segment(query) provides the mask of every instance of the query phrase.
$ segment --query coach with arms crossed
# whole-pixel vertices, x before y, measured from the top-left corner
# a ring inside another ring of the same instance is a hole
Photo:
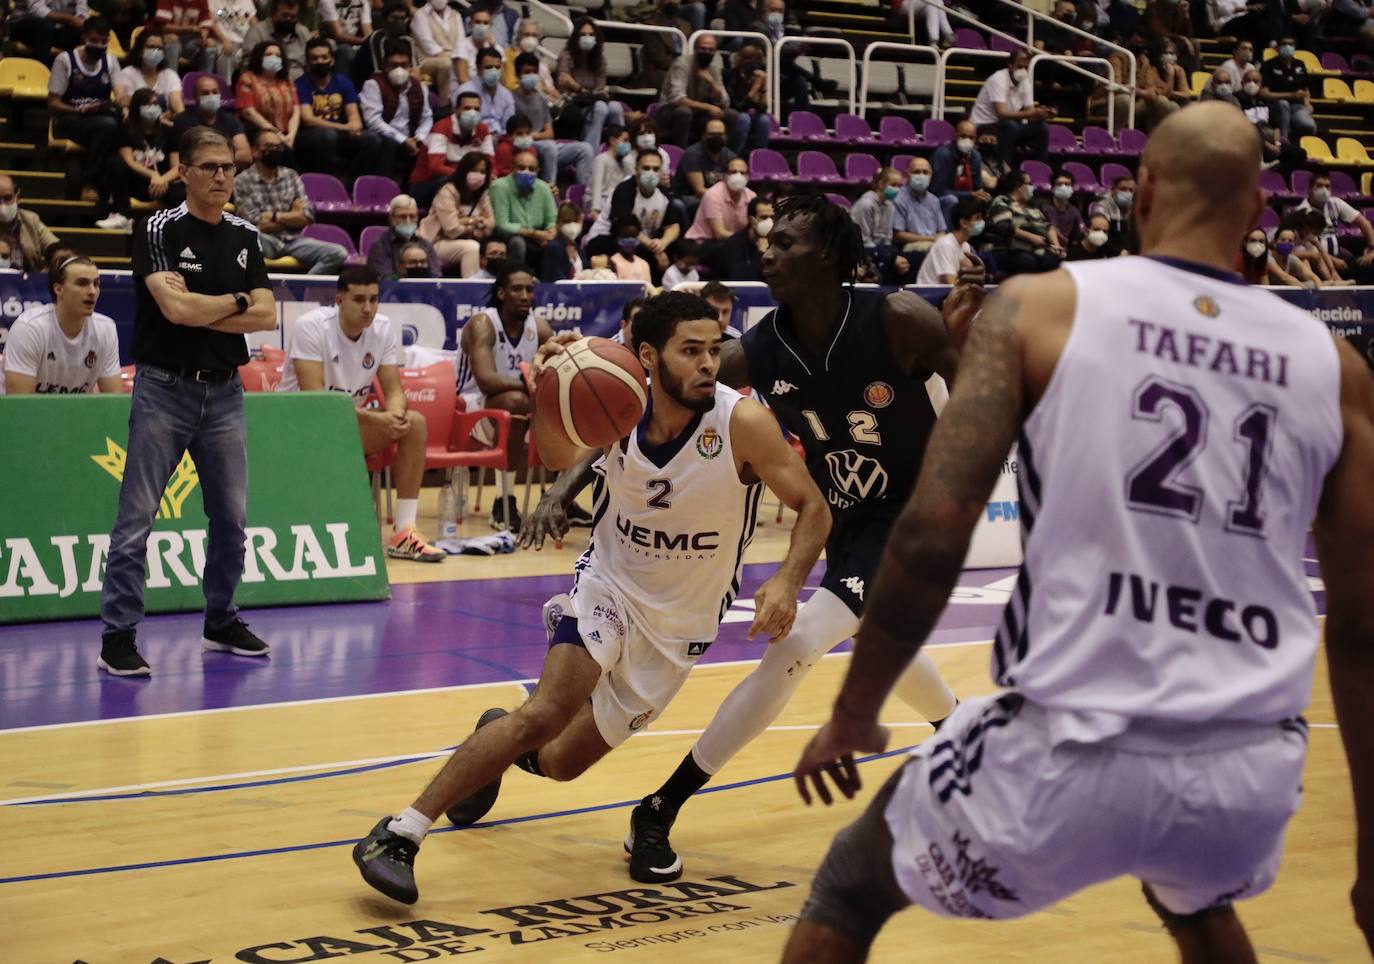
[[[242,383],[236,370],[249,359],[244,333],[275,329],[276,311],[254,225],[222,211],[232,194],[236,167],[228,140],[212,127],[194,127],[180,139],[180,175],[188,190],[185,204],[153,215],[134,235],[133,254],[136,302],[133,354],[138,366],[131,406],[127,460],[107,560],[101,610],[104,627],[99,667],[116,676],[150,675],[150,668],[135,645],[136,628],[143,615],[146,544],[163,491],[186,451],[196,464],[209,526],[203,585],[206,601],[204,648],[247,656],[265,656],[269,648],[238,618],[233,598],[243,570],[247,487],[247,456]]]

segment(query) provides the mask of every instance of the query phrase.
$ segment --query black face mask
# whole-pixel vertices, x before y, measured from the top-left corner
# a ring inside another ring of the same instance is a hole
[[[671,3],[669,4],[665,4],[660,8],[662,13],[670,17],[676,17],[679,11],[679,6],[675,3]]]
[[[404,274],[405,278],[427,278],[431,276],[428,267],[412,267],[405,269]]]
[[[385,32],[388,37],[395,38],[400,38],[408,36],[409,32],[408,24],[404,21],[388,21],[385,25]]]
[[[715,52],[709,53],[699,53],[695,55],[697,67],[704,68],[710,67],[716,56]]]
[[[269,167],[277,167],[290,166],[291,158],[291,154],[290,150],[284,147],[276,147],[264,151],[262,157],[262,162]]]
[[[107,47],[97,44],[85,44],[85,52],[88,58],[92,60],[98,60],[103,58],[107,51]]]
[[[717,135],[714,135],[704,138],[703,142],[706,148],[713,153],[719,153],[725,145],[725,137]]]
[[[308,69],[313,76],[320,79],[325,79],[333,72],[333,63],[316,63],[309,65]]]
[[[289,21],[275,21],[275,27],[276,33],[283,36],[289,36],[295,32],[297,23],[294,19]]]

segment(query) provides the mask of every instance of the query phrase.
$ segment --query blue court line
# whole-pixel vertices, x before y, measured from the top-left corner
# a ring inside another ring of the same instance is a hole
[[[360,838],[346,839],[248,851],[120,865],[43,873],[0,878],[1,885],[110,874],[310,851],[355,845]],[[641,798],[630,800],[479,823],[468,827],[450,826],[432,830],[431,834],[505,826],[632,807],[640,804]],[[702,789],[698,794],[723,792],[792,779],[792,773],[783,773]],[[861,764],[907,753],[914,747],[908,746],[857,759],[856,763]]]

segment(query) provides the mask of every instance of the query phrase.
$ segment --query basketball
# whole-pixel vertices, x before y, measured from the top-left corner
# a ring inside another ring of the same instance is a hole
[[[643,415],[647,400],[647,383],[641,363],[629,348],[605,338],[589,337],[571,343],[540,372],[536,381],[534,402],[537,416],[544,419],[577,446],[591,448],[608,446],[629,434]]]

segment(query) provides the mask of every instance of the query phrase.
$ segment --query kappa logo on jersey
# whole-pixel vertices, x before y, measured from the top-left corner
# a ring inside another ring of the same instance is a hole
[[[882,381],[874,381],[867,386],[864,392],[864,401],[870,408],[881,409],[891,404],[895,397],[895,393],[890,384]]]
[[[1221,309],[1215,300],[1209,296],[1203,295],[1196,298],[1193,302],[1194,308],[1201,314],[1209,318],[1215,318],[1220,315]]]
[[[633,718],[628,725],[630,731],[636,731],[643,727],[652,714],[652,711],[646,711]]]
[[[719,433],[713,428],[707,428],[698,438],[696,442],[697,451],[702,458],[712,460],[719,456],[723,450],[723,441]]]
[[[240,269],[246,270],[248,257],[247,248],[242,248],[236,258],[236,262]]]
[[[841,580],[841,584],[845,586],[848,590],[852,592],[862,601],[864,597],[864,591],[865,587],[864,580],[856,576],[850,576]]]
[[[97,356],[95,351],[91,349],[86,355],[83,361],[84,367],[91,370],[96,362]]]
[[[827,452],[825,457],[833,483],[846,495],[859,500],[880,498],[885,494],[888,483],[888,474],[879,462],[851,449]]]
[[[375,358],[371,352],[366,352],[363,357],[361,362],[362,366],[365,370],[371,370],[375,364]]]
[[[780,379],[775,381],[771,393],[776,396],[781,396],[797,389],[796,385]]]

